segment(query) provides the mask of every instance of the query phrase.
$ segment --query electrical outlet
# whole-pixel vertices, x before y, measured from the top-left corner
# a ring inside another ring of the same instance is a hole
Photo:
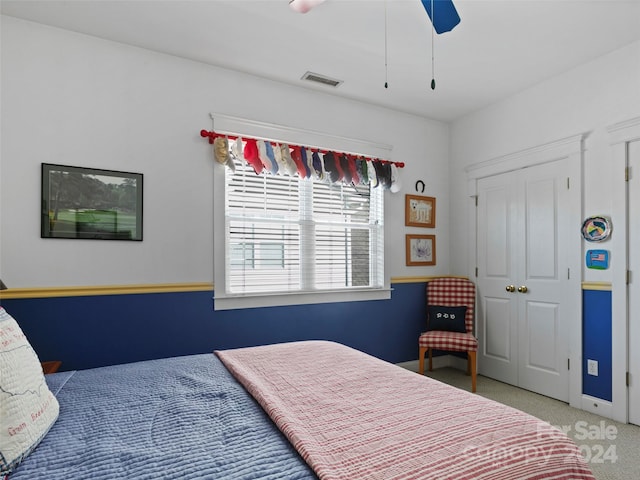
[[[598,376],[598,361],[594,360],[588,360],[587,363],[587,372],[589,375]]]

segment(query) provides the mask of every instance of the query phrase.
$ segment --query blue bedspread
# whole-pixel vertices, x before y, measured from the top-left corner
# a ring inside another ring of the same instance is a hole
[[[47,381],[60,403],[60,417],[35,451],[9,476],[9,480],[191,479],[316,479],[315,475],[254,400],[232,376],[212,353],[47,375]]]

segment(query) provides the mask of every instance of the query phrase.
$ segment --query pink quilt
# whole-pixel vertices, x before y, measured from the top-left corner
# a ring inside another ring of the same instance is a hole
[[[417,480],[472,479],[477,480],[594,479],[577,446],[561,431],[534,417],[512,408],[414,373],[337,343],[322,341],[305,341],[215,352],[233,375],[253,396],[321,479],[342,480]]]

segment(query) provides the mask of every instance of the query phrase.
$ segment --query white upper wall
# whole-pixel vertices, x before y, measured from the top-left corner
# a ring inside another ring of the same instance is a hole
[[[73,286],[213,281],[213,163],[211,146],[199,136],[200,129],[212,129],[209,113],[213,112],[393,146],[391,160],[405,162],[406,168],[401,170],[402,190],[397,194],[386,193],[387,276],[417,276],[449,273],[449,129],[445,124],[266,80],[166,55],[3,16],[2,27],[0,230],[0,276],[10,287]],[[40,166],[42,162],[144,173],[144,238],[143,242],[40,239]],[[404,227],[404,193],[415,193],[414,184],[419,178],[426,183],[425,195],[437,197],[437,226],[436,230]],[[405,233],[437,233],[437,267],[405,267]]]
[[[612,185],[607,127],[618,122],[640,116],[640,42],[637,42],[544,82],[489,107],[457,120],[451,127],[451,265],[452,273],[469,275],[468,266],[469,260],[466,231],[468,227],[467,182],[465,167],[474,164],[578,134],[586,134],[584,159],[583,216],[600,215],[612,215],[611,191]],[[583,281],[611,281],[610,270],[588,270],[583,267]],[[611,245],[606,242],[598,247],[611,249]],[[580,225],[575,225],[576,235],[580,235]]]

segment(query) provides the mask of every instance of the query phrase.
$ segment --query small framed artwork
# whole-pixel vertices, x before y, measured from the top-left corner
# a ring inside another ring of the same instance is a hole
[[[142,226],[143,174],[42,163],[41,202],[41,238],[120,240],[142,241]]]
[[[410,234],[406,236],[406,262],[407,266],[431,266],[436,264],[436,242],[435,235],[414,235]]]
[[[405,197],[405,225],[410,226],[434,228],[435,226],[436,212],[436,199],[433,197],[414,195],[407,194]]]

